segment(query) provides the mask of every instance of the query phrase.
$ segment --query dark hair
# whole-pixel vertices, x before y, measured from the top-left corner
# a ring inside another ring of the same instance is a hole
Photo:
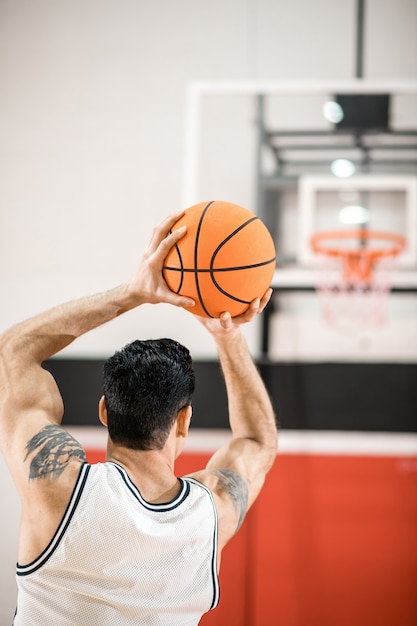
[[[142,450],[161,449],[165,443],[179,411],[186,406],[190,405],[195,386],[195,377],[190,354],[187,348],[172,339],[163,338],[156,340],[136,340],[118,351],[105,362],[103,385],[105,402],[107,410],[109,435],[113,442],[129,448]]]

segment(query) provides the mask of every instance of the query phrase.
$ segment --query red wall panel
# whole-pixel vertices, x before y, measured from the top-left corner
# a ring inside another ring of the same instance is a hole
[[[252,538],[256,543],[252,565],[255,603],[253,626],[315,626],[348,625],[409,626],[417,624],[417,472],[405,470],[404,459],[385,457],[280,455],[277,460],[256,506],[257,531]]]

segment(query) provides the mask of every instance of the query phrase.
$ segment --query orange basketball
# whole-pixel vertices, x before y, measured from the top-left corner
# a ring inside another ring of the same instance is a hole
[[[196,305],[187,309],[196,314],[208,317],[219,317],[222,312],[227,311],[234,317],[244,312],[252,300],[263,295],[271,283],[275,268],[276,256],[274,243],[268,230],[261,220],[248,210],[232,203],[220,201],[212,201],[198,204],[187,209],[183,217],[174,225],[173,230],[186,224],[188,232],[170,251],[164,262],[163,275],[170,289],[179,294],[193,298]]]

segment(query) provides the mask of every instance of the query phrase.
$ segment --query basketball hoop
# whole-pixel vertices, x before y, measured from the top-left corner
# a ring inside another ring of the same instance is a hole
[[[386,320],[386,304],[388,295],[391,289],[390,262],[401,253],[406,243],[405,238],[398,234],[362,229],[355,230],[317,232],[310,238],[310,244],[313,251],[323,262],[317,266],[317,283],[316,288],[320,298],[323,319],[328,324],[346,332],[353,332],[383,325]],[[371,241],[378,241],[378,246],[371,247]]]

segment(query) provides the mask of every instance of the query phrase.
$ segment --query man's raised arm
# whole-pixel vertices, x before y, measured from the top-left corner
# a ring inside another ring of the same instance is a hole
[[[257,314],[262,312],[269,300],[272,293],[269,289],[263,298],[252,303],[247,312],[241,316],[232,319],[229,314],[223,314],[219,320],[199,319],[212,335],[215,340],[227,390],[230,427],[232,431],[232,439],[212,456],[206,468],[206,475],[203,471],[197,478],[207,483],[217,496],[220,522],[219,539],[222,547],[240,526],[247,511],[258,495],[264,483],[266,475],[272,466],[277,452],[277,429],[274,411],[266,388],[249,352],[244,336],[239,326],[243,323],[252,321]]]
[[[169,235],[171,227],[181,216],[182,212],[167,217],[153,232],[150,242],[132,279],[125,284],[104,293],[80,299],[57,306],[11,328],[0,336],[0,445],[15,479],[23,484],[26,479],[22,470],[27,444],[42,428],[51,424],[60,424],[63,412],[62,398],[51,374],[42,368],[42,362],[64,348],[81,335],[115,318],[121,314],[144,303],[166,302],[179,306],[189,306],[193,302],[169,290],[162,276],[162,262],[171,248],[186,232],[180,229]]]

